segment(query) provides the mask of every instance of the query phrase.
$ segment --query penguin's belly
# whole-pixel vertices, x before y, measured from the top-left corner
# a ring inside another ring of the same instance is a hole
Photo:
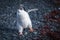
[[[19,15],[19,21],[18,21],[21,26],[25,28],[29,27],[28,26],[31,22],[30,18],[27,12],[23,11],[24,12],[21,12],[17,15]]]

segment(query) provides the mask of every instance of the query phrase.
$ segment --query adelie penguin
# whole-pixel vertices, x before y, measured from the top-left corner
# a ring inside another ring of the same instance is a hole
[[[28,13],[32,11],[35,11],[39,9],[34,9],[28,10],[28,12],[25,11],[22,4],[20,4],[19,9],[17,11],[17,25],[19,33],[19,35],[23,35],[23,29],[27,28],[31,29],[28,31],[33,32],[34,31],[32,27],[32,23]]]

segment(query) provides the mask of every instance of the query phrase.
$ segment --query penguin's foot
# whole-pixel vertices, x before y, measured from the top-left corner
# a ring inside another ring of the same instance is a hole
[[[20,37],[22,35],[24,34],[21,32],[19,32]]]
[[[28,31],[33,32],[34,31],[33,28],[29,28],[31,29]]]

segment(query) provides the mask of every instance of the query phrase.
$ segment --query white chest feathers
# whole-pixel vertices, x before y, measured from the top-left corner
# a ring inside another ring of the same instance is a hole
[[[20,21],[21,24],[19,24],[25,27],[28,27],[26,26],[31,25],[31,22],[28,12],[27,12],[23,10],[18,10],[17,15],[19,15]]]

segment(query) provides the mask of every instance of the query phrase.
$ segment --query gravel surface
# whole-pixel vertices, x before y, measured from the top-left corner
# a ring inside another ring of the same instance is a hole
[[[35,0],[28,0],[30,1],[26,0],[27,1],[23,0],[0,0],[0,40],[50,40],[50,38],[47,36],[43,36],[40,34],[40,30],[43,29],[41,28],[47,24],[50,26],[53,26],[51,28],[53,32],[54,31],[57,30],[54,26],[59,25],[57,23],[51,22],[47,22],[45,18],[44,19],[44,15],[46,15],[50,12],[55,9],[50,3],[49,5],[50,2],[49,1],[39,0],[33,1]],[[16,16],[17,14],[16,13],[19,6],[19,4],[23,4],[25,8],[26,12],[28,9],[36,8],[40,9],[38,11],[30,12],[29,14],[33,24],[33,28],[36,30],[32,33],[30,33],[28,29],[25,29],[24,31],[24,35],[23,36],[19,36],[18,34],[18,30],[16,24],[17,20],[16,22],[17,17]],[[56,25],[54,25],[55,23]],[[53,39],[51,39],[51,40],[52,40]]]

